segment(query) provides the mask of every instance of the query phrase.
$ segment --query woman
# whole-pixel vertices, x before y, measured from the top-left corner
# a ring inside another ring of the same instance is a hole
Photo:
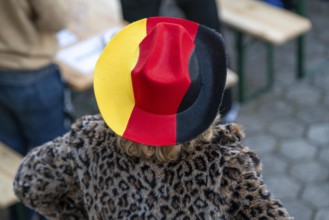
[[[51,219],[290,219],[288,213],[266,188],[261,177],[260,161],[256,155],[240,143],[243,133],[237,124],[220,125],[218,114],[226,77],[226,57],[222,38],[216,31],[188,20],[160,17],[139,20],[131,24],[118,33],[105,48],[96,66],[94,81],[95,94],[101,115],[83,117],[74,124],[70,132],[32,151],[23,160],[14,182],[15,193],[22,202]]]

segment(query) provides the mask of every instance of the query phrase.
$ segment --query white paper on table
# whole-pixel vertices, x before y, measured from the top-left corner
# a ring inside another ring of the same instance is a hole
[[[79,37],[72,32],[66,29],[62,29],[64,30],[58,31],[56,35],[59,46],[60,47],[65,47],[69,45],[77,42]]]
[[[78,71],[83,74],[89,74],[93,72],[94,68],[99,57],[103,49],[110,40],[121,28],[117,27],[116,28],[110,29],[97,35],[87,39],[81,42],[69,47],[62,50],[58,52],[56,56],[58,60],[62,62],[67,64]]]
[[[121,27],[116,27],[111,29],[110,29],[104,32],[103,37],[103,39],[107,42],[109,42],[116,34],[117,33],[123,28]]]

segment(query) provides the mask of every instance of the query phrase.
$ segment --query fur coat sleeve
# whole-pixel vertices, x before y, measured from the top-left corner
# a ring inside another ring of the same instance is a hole
[[[76,152],[67,141],[72,133],[68,133],[64,137],[58,138],[42,146],[36,148],[29,153],[22,161],[14,181],[14,192],[21,202],[45,216],[50,220],[73,219],[88,219],[84,208],[83,199],[79,185],[76,178],[74,156]]]

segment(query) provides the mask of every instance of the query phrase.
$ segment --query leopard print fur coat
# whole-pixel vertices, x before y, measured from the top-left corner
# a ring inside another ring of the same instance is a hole
[[[86,116],[76,122],[69,133],[33,150],[23,159],[14,181],[14,190],[18,198],[26,205],[44,215],[49,219],[64,220],[75,219],[79,220],[136,219],[217,219],[225,220],[238,219],[291,219],[283,206],[267,189],[262,180],[260,160],[254,153],[240,143],[242,137],[242,133],[238,125],[234,124],[223,125],[217,138],[209,143],[200,142],[192,153],[183,152],[178,160],[161,164],[128,156],[114,145],[117,137],[106,125],[100,115]]]

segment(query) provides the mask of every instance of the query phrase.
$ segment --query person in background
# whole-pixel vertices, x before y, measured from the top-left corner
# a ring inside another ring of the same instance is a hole
[[[131,23],[116,34],[104,49],[96,65],[94,76],[94,90],[100,115],[87,115],[76,121],[68,133],[33,150],[24,158],[17,172],[14,182],[14,190],[18,198],[28,206],[47,216],[49,220],[66,219],[92,220],[115,219],[225,219],[229,220],[250,219],[272,219],[283,220],[292,219],[281,203],[267,189],[262,179],[260,161],[256,154],[240,143],[244,135],[238,124],[220,124],[218,112],[226,80],[226,54],[223,39],[219,33],[203,25],[184,19],[164,17],[152,17]]]
[[[262,0],[265,2],[269,4],[273,5],[277,7],[286,9],[291,11],[295,11],[296,10],[296,6],[295,1],[291,0]]]
[[[120,0],[121,4],[123,19],[129,22],[133,22],[140,19],[150,17],[162,15],[167,16],[169,12],[171,16],[183,16],[183,18],[205,25],[221,33],[222,33],[222,29],[220,20],[218,12],[218,8],[215,0]],[[222,122],[233,122],[237,116],[238,112],[238,107],[237,103],[234,103],[232,91],[232,88],[227,88],[224,93],[223,100],[220,110],[222,117]],[[161,9],[166,8],[162,6],[165,5],[178,6],[178,8],[182,14],[178,13],[175,14]]]
[[[42,144],[64,133],[68,130],[69,126],[65,125],[66,121],[64,105],[64,97],[65,85],[61,77],[58,66],[54,62],[54,56],[58,48],[56,34],[60,30],[66,27],[71,17],[67,2],[63,0],[0,0],[0,118],[0,141],[4,143],[17,152],[24,156],[31,148]],[[16,210],[11,207],[11,220],[18,220]],[[27,220],[32,217],[26,217]],[[26,212],[24,215],[29,216]]]

